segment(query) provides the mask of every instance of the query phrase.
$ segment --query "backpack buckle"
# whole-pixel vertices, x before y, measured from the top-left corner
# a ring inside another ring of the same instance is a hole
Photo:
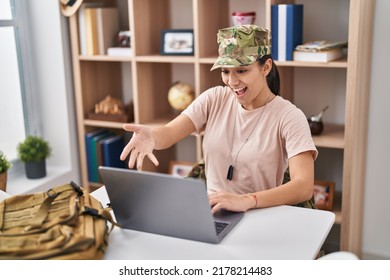
[[[50,189],[46,192],[48,196],[48,197],[52,198],[56,198],[59,194],[58,192],[55,192],[52,188]]]
[[[97,217],[100,217],[100,215],[97,209],[92,208],[85,206],[83,207],[85,208],[83,212],[85,214],[86,214]]]
[[[75,182],[71,181],[70,184],[76,192],[77,192],[78,196],[82,196],[83,195],[83,191],[82,190]]]

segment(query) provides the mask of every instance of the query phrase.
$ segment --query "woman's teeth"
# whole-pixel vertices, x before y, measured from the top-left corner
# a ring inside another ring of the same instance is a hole
[[[237,95],[241,95],[244,94],[247,88],[245,87],[241,88],[234,89],[234,90]]]

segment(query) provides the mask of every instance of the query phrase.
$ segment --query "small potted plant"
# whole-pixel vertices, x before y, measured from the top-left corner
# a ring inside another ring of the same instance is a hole
[[[6,157],[2,151],[0,151],[0,190],[5,191],[6,191],[7,175],[7,170],[11,167],[11,163],[8,161]]]
[[[38,136],[33,136],[29,135],[23,142],[19,143],[17,147],[18,155],[21,161],[25,163],[25,169],[27,178],[32,179],[36,179],[41,178],[46,176],[46,160],[51,154],[51,148],[47,141],[42,138]]]

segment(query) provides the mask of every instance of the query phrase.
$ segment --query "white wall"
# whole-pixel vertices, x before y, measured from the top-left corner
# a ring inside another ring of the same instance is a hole
[[[52,148],[52,155],[47,161],[47,176],[41,179],[27,180],[24,174],[15,174],[9,181],[7,185],[7,192],[13,194],[45,190],[52,186],[67,183],[71,180],[79,182],[78,152],[76,142],[76,132],[74,110],[73,93],[68,36],[67,35],[67,23],[60,14],[58,1],[35,0],[23,2],[29,23],[27,27],[28,41],[28,54],[30,61],[27,71],[32,75],[32,81],[30,85],[34,94],[33,101],[37,105],[43,118],[39,125],[42,131],[43,136],[50,144]]]
[[[363,258],[383,258],[390,259],[390,205],[389,201],[390,195],[389,170],[390,151],[389,147],[390,141],[390,128],[388,111],[390,107],[390,85],[388,76],[390,61],[390,54],[389,49],[390,41],[388,29],[390,25],[390,1],[386,0],[376,0],[376,8],[374,20],[373,47],[370,100],[369,109],[368,149],[365,198],[364,215],[363,246]]]

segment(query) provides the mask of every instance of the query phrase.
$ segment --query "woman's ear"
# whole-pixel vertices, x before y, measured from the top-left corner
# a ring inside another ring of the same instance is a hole
[[[263,68],[264,75],[267,76],[268,76],[268,75],[271,71],[273,66],[272,59],[270,58],[268,58],[265,62],[262,68]]]

